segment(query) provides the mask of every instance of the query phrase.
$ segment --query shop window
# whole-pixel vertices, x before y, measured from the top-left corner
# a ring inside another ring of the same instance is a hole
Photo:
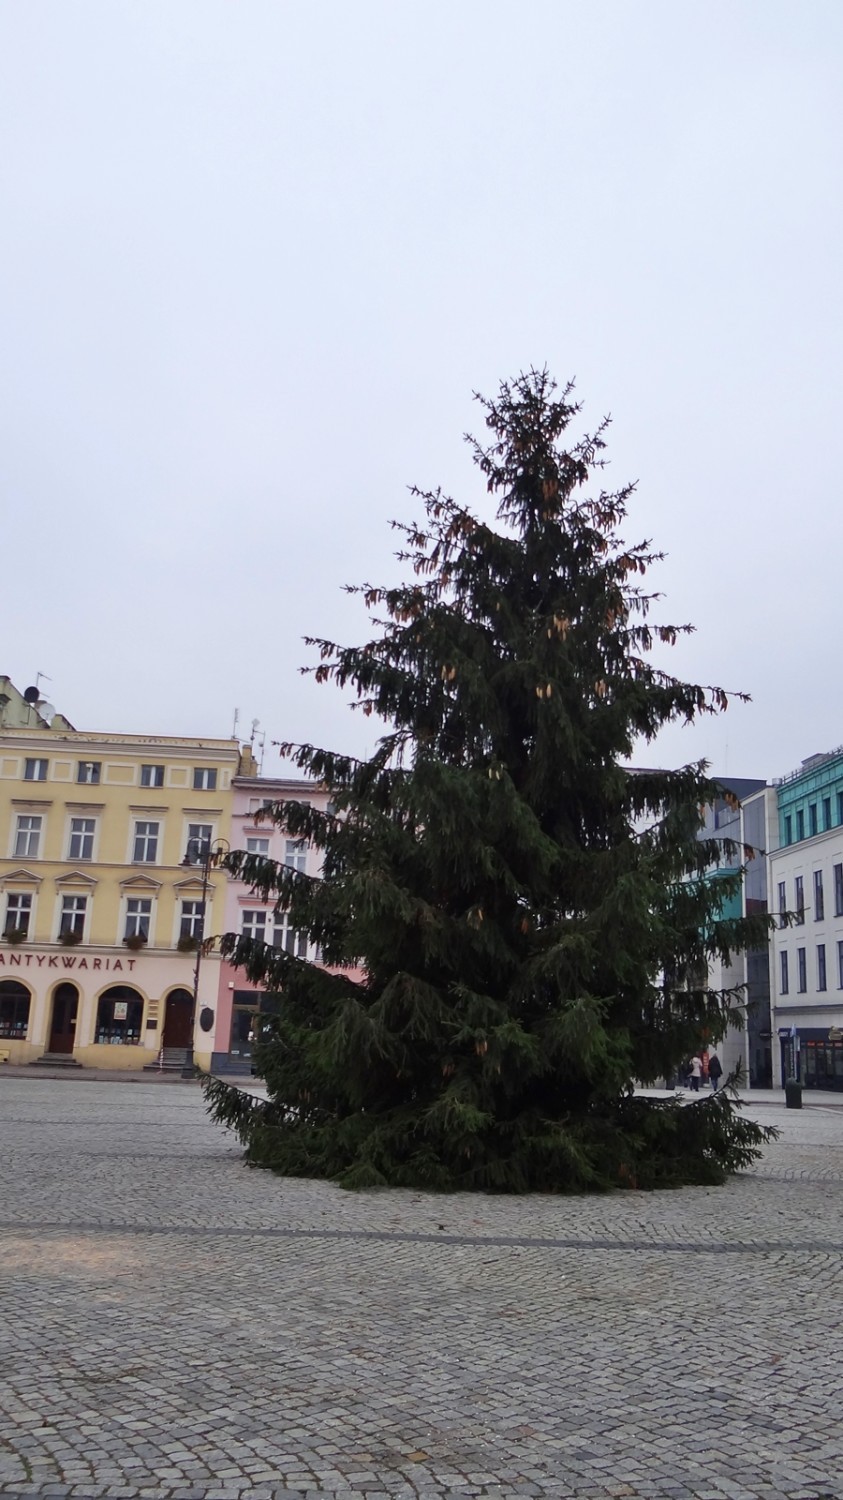
[[[9,1040],[25,1040],[28,1028],[30,1005],[30,991],[18,981],[4,980],[0,982],[0,1039]]]
[[[143,997],[130,986],[111,986],[101,995],[98,1004],[95,1043],[107,1045],[140,1045],[143,1008]]]

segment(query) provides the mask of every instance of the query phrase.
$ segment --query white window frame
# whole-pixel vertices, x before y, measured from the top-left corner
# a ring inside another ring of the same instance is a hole
[[[213,847],[215,839],[215,826],[213,822],[188,822],[186,826],[185,846],[186,856],[192,865],[199,866],[203,865],[204,855],[199,852],[207,846],[208,850]]]
[[[40,757],[24,757],[24,775],[23,779],[28,782],[43,782],[47,780],[48,770],[48,759]],[[30,765],[33,769],[33,775],[26,774]]]
[[[160,764],[142,764],[139,783],[141,787],[148,788],[156,788],[163,787],[165,775],[165,766]],[[148,772],[152,774],[152,779],[144,779],[144,773]]]
[[[59,940],[68,931],[78,932],[84,940],[89,908],[89,899],[87,894],[83,895],[70,893],[63,893],[60,898],[58,936]],[[81,923],[75,920],[81,916]],[[67,922],[66,918],[73,918]]]
[[[288,837],[285,841],[285,852],[284,863],[286,867],[300,873],[305,873],[307,864],[308,844],[306,839],[302,838],[294,839]]]
[[[135,864],[154,865],[159,863],[158,854],[161,841],[161,831],[162,825],[160,820],[150,819],[135,819],[132,837],[131,863]],[[155,852],[153,858],[143,857],[138,854],[140,840],[144,840],[144,848],[148,850],[150,841],[154,841]],[[154,828],[156,833],[140,833],[139,831],[142,827],[148,830]]]
[[[97,819],[78,815],[71,815],[69,824],[68,847],[68,861],[90,861],[94,859],[95,844],[97,829]],[[74,839],[79,839],[81,843],[81,849],[85,849],[86,841],[89,841],[89,852],[74,852]],[[74,830],[74,824],[83,824],[91,825],[83,830]]]
[[[267,837],[255,836],[247,836],[245,841],[246,843],[246,853],[256,855],[261,857],[268,858],[270,854],[270,839]],[[256,845],[263,846],[259,848],[254,847]]]
[[[90,785],[101,785],[102,761],[79,761],[77,765],[77,775],[76,780],[77,784]]]
[[[178,939],[186,939],[201,940],[204,935],[204,926],[206,907],[206,903],[199,899],[193,898],[181,898],[181,908],[179,914]],[[186,911],[187,906],[192,908],[191,912]]]
[[[194,768],[193,781],[193,789],[213,791],[218,790],[218,776],[216,767],[199,766]]]
[[[266,909],[256,908],[246,908],[241,911],[241,935],[259,941],[266,943],[267,939],[267,928],[269,913]]]
[[[31,892],[7,891],[6,906],[3,930],[4,934],[10,931],[23,929],[29,938],[34,916],[34,899]],[[12,920],[12,902],[16,907],[16,920]]]
[[[301,930],[292,928],[289,921],[289,913],[276,913],[274,920],[273,937],[273,946],[281,949],[291,955],[300,958],[306,958],[308,949],[308,934]]]
[[[125,900],[125,911],[123,927],[123,940],[136,936],[142,936],[147,943],[151,943],[154,913],[154,903],[152,897],[127,896]]]
[[[35,859],[39,857],[40,842],[43,829],[43,814],[22,813],[17,815],[15,827],[13,851],[13,857],[17,859]],[[24,822],[37,823],[37,827],[25,829],[21,826]],[[27,848],[20,847],[21,840],[25,838]],[[30,847],[34,838],[34,848]]]

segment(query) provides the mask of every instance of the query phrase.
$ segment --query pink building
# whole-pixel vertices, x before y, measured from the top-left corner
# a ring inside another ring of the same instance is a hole
[[[329,800],[328,792],[311,781],[240,776],[233,778],[233,805],[231,825],[231,848],[265,856],[312,875],[319,875],[320,853],[269,821],[258,821],[256,816],[264,807],[280,800],[301,802],[325,811]],[[242,971],[222,961],[217,1014],[217,1046],[221,1049],[213,1054],[212,1071],[249,1072],[263,990],[250,982]],[[302,957],[315,958],[315,950],[306,936],[291,929],[286,915],[276,917],[271,903],[264,902],[242,881],[228,880],[223,931],[245,933]]]

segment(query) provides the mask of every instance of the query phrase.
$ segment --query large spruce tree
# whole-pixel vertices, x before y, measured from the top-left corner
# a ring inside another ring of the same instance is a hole
[[[689,1107],[634,1096],[632,1085],[667,1076],[698,1046],[720,1040],[744,997],[707,986],[708,960],[759,942],[759,922],[722,920],[722,904],[741,876],[708,877],[712,867],[736,854],[699,838],[701,807],[723,791],[698,763],[674,771],[629,769],[633,751],[667,724],[726,709],[725,692],[676,680],[652,661],[651,650],[689,628],[649,623],[654,599],[642,582],[659,554],[622,536],[632,486],[609,494],[601,485],[605,428],[569,443],[565,433],[578,412],[570,386],[558,396],[548,373],[531,371],[482,402],[490,440],[471,448],[498,510],[495,526],[439,492],[421,494],[426,519],[402,530],[407,581],[396,588],[361,588],[374,619],[372,640],[353,649],[318,640],[317,680],[352,686],[364,713],[378,715],[388,726],[371,758],[360,760],[306,746],[285,747],[297,765],[330,790],[331,812],[281,802],[272,816],[323,852],[321,881],[255,856],[233,853],[228,868],[279,904],[319,947],[325,968],[242,936],[227,936],[224,950],[281,999],[258,1052],[270,1102],[252,1109],[216,1082],[208,1085],[211,1109],[241,1130],[251,1160],[285,1174],[333,1178],[348,1186],[396,1185],[442,1189],[557,1191],[718,1181],[756,1155],[766,1133],[742,1117],[727,1094]],[[354,965],[364,972],[360,983],[341,971]]]

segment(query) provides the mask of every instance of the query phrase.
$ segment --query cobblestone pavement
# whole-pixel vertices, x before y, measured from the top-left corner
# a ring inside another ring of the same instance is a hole
[[[409,1193],[349,1195],[329,1185],[287,1181],[245,1168],[235,1141],[207,1122],[197,1086],[0,1078],[0,1276],[0,1495],[105,1496],[129,1500],[262,1500],[285,1496],[400,1497],[519,1496],[673,1500],[843,1500],[843,1332],[840,1321],[843,1232],[843,1110],[813,1105],[799,1113],[766,1103],[750,1107],[784,1132],[757,1169],[723,1188],[578,1199],[439,1197]]]

